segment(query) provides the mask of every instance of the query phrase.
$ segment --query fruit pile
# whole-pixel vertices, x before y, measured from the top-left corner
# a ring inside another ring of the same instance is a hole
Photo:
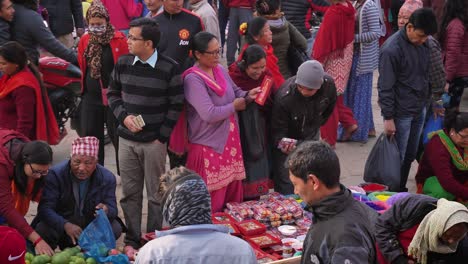
[[[97,264],[97,261],[93,258],[86,258],[79,247],[75,247],[71,248],[68,248],[62,251],[57,253],[51,257],[44,255],[39,255],[35,256],[29,252],[25,254],[26,264]]]

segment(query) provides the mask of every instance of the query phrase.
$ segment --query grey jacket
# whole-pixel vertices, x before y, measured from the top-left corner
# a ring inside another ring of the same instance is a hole
[[[361,264],[366,263],[370,264],[377,263],[375,246],[374,227],[378,214],[372,209],[366,205],[354,199],[350,191],[341,185],[341,191],[323,199],[316,204],[310,206],[312,212],[315,219],[307,234],[303,247],[304,251],[302,257],[301,264],[311,264],[326,263],[332,264],[355,263]]]
[[[40,4],[48,10],[49,16],[49,22],[51,31],[57,36],[65,35],[73,32],[74,28],[84,28],[84,20],[83,15],[82,0],[41,0]]]
[[[12,24],[12,33],[13,39],[17,41],[25,47],[27,54],[31,61],[37,65],[39,60],[39,45],[54,55],[72,63],[77,65],[77,59],[76,52],[71,49],[67,49],[64,45],[57,40],[50,30],[46,27],[40,14],[33,10],[27,8],[22,5],[15,4],[14,7],[15,11],[14,20]]]
[[[418,46],[412,44],[408,39],[405,26],[388,39],[381,48],[379,66],[378,92],[379,98],[379,104],[381,108],[382,114],[385,120],[401,117],[411,117],[418,116],[428,101],[430,93],[429,76],[430,54],[430,48],[427,42]]]
[[[295,26],[290,23],[283,17],[282,19],[283,23],[281,26],[274,26],[270,24],[270,28],[273,34],[272,37],[272,44],[275,56],[278,58],[278,65],[281,73],[286,80],[292,76],[291,72],[289,68],[288,59],[288,49],[290,45],[294,45],[297,48],[305,52],[307,51],[307,42],[304,36],[297,30]]]

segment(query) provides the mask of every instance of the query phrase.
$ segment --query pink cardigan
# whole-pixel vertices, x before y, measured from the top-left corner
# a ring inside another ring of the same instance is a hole
[[[133,0],[100,0],[107,9],[109,13],[110,19],[111,24],[118,30],[124,30],[129,29],[129,25],[130,21],[134,18],[140,17],[142,13],[143,7],[142,3],[137,3]]]

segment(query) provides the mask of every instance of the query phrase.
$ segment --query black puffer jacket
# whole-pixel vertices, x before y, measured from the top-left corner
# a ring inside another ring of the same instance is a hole
[[[341,185],[341,191],[331,195],[312,205],[308,209],[314,214],[314,222],[308,232],[303,246],[304,252],[300,264],[336,263],[351,263],[362,264],[366,263],[371,264],[377,263],[375,246],[374,229],[375,222],[378,215],[375,211],[366,205],[354,199],[350,191]]]
[[[324,78],[324,82],[318,92],[311,97],[307,98],[301,95],[295,83],[296,77],[292,77],[285,81],[281,88],[276,92],[274,101],[271,126],[273,141],[276,146],[283,137],[296,139],[298,141],[314,139],[322,125],[327,121],[335,106],[337,96],[335,84],[331,77],[326,75]]]
[[[282,11],[284,12],[287,20],[297,28],[306,39],[308,39],[311,37],[309,21],[311,17],[311,12],[320,12],[325,13],[330,3],[325,0],[288,0],[286,1],[282,1],[281,6]]]

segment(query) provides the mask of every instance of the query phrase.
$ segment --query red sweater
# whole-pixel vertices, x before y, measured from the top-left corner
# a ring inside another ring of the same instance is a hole
[[[10,140],[17,137],[27,142],[27,139],[13,131],[0,130],[0,200],[0,215],[5,218],[10,226],[16,229],[26,238],[34,231],[30,225],[27,222],[22,214],[15,209],[15,203],[11,188],[12,176],[14,173],[14,164],[9,155],[9,150],[5,147],[3,145]]]
[[[464,200],[468,200],[468,187],[464,186],[468,179],[468,171],[462,171],[458,169],[453,165],[450,154],[441,141],[438,135],[435,135],[426,145],[424,154],[420,163],[416,177],[415,176],[417,184],[424,184],[426,179],[432,176],[436,176],[442,187],[448,192]],[[459,148],[460,153],[463,153],[463,149]]]
[[[443,56],[445,64],[446,77],[447,81],[451,81],[455,78],[460,77],[468,77],[468,29],[464,25],[462,21],[457,18],[451,21],[448,25],[446,30],[445,39],[443,45]]]
[[[35,121],[36,101],[35,92],[33,88],[25,86],[21,86],[13,91],[2,99],[0,99],[0,128],[9,129],[17,131],[21,133],[32,140],[36,139]]]
[[[129,29],[129,24],[133,18],[136,18],[141,16],[143,9],[142,3],[137,3],[133,0],[101,0],[101,1],[108,11],[110,18],[110,23],[118,30],[124,30]]]

